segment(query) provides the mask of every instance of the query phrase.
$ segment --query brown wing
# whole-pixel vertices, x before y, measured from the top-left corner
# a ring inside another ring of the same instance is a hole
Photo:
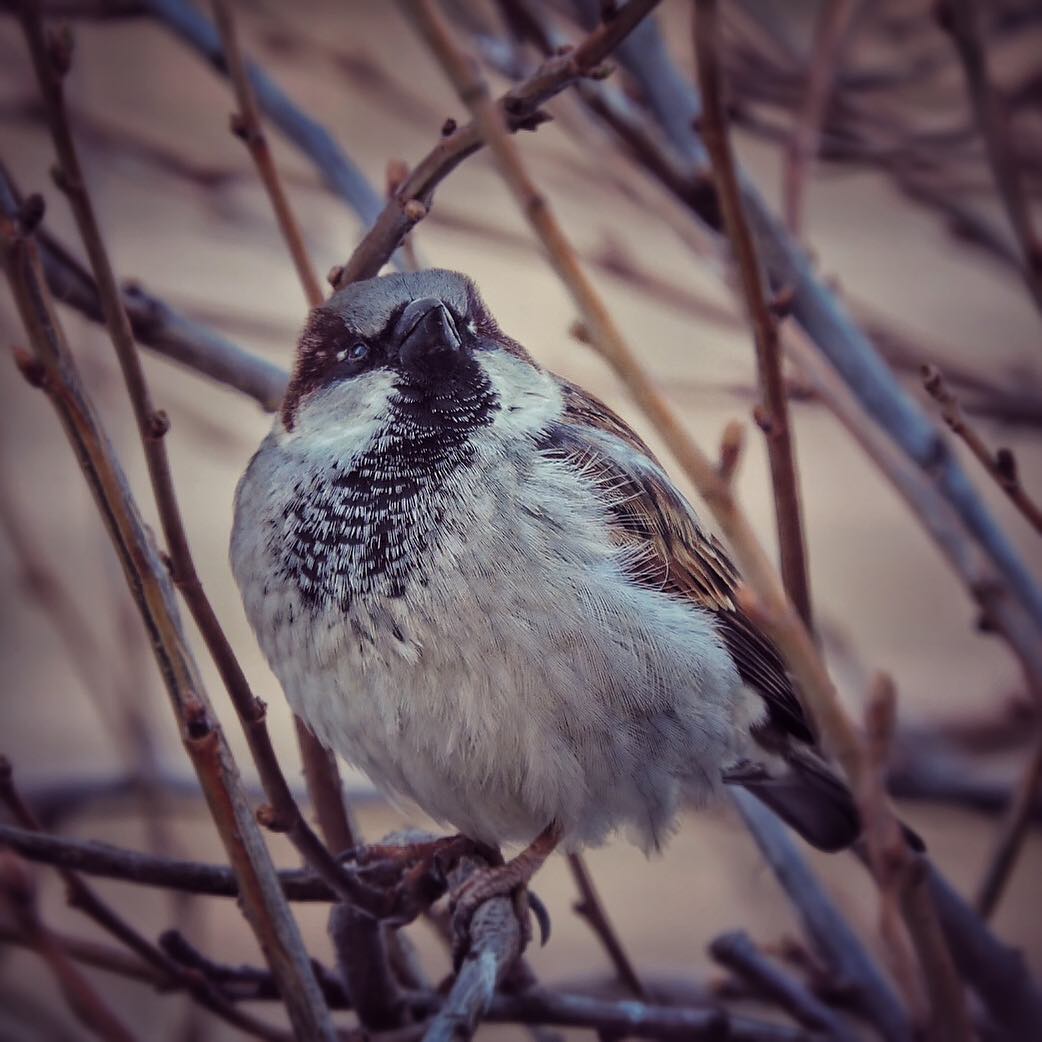
[[[541,446],[545,453],[574,461],[607,491],[614,534],[619,544],[635,548],[630,573],[633,579],[647,587],[690,600],[713,613],[717,626],[743,680],[766,700],[771,728],[808,743],[815,740],[777,649],[739,609],[733,596],[740,577],[720,542],[701,528],[692,509],[668,479],[651,451],[625,422],[601,402],[567,381],[561,381],[565,404],[562,420],[547,431]]]

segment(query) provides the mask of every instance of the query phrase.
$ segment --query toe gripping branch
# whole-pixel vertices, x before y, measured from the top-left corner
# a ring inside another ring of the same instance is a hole
[[[558,844],[561,833],[552,825],[511,861],[504,862],[499,851],[459,835],[434,838],[392,837],[383,843],[356,848],[343,854],[343,859],[353,863],[358,880],[365,885],[369,898],[359,910],[379,921],[397,927],[409,924],[446,894],[450,894],[453,953],[457,968],[470,948],[472,922],[481,906],[497,898],[510,898],[520,929],[520,951],[531,938],[530,913],[537,921],[542,945],[549,939],[551,924],[546,907],[528,888],[528,882]]]

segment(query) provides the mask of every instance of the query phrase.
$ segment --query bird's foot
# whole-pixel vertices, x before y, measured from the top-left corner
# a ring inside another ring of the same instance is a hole
[[[374,876],[388,873],[399,874],[419,864],[442,867],[447,874],[463,857],[469,855],[487,857],[491,854],[488,848],[460,834],[450,836],[436,837],[413,842],[368,844],[354,848],[344,855],[349,860],[353,860],[363,873]]]
[[[357,847],[343,856],[355,863],[358,878],[384,894],[379,909],[371,912],[384,921],[398,926],[405,925],[426,910],[448,890],[448,875],[464,856],[499,857],[497,854],[459,834],[415,842],[375,844]]]
[[[550,921],[545,906],[528,888],[528,883],[555,848],[560,838],[560,830],[552,824],[522,852],[510,861],[474,871],[451,895],[454,961],[458,967],[469,949],[471,941],[471,923],[479,907],[494,898],[509,897],[514,901],[517,918],[521,928],[520,952],[524,950],[531,938],[530,912],[539,923],[541,943],[545,944],[549,937]]]

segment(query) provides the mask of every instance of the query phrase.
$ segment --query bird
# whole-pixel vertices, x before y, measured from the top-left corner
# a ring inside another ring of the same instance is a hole
[[[312,311],[299,340],[296,365],[279,413],[236,488],[230,559],[249,622],[292,707],[324,745],[366,774],[377,788],[488,848],[523,847],[470,885],[470,901],[523,888],[555,849],[576,852],[621,832],[649,853],[665,845],[684,803],[708,804],[730,785],[744,786],[815,847],[832,852],[854,843],[862,827],[852,794],[826,761],[779,651],[735,597],[741,578],[722,544],[709,532],[646,443],[610,408],[580,387],[550,372],[501,329],[469,276],[435,268],[349,283]]]

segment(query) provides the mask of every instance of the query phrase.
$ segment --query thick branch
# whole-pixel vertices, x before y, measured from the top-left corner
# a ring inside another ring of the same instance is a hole
[[[911,1042],[914,1033],[900,999],[889,982],[825,891],[779,820],[745,790],[735,789],[731,795],[762,853],[798,914],[806,932],[841,982],[853,992],[858,1010],[891,1042]]]
[[[744,931],[735,931],[717,937],[710,945],[710,953],[715,960],[733,971],[750,983],[758,994],[762,994],[786,1010],[800,1023],[813,1030],[820,1030],[837,1042],[854,1042],[860,1035],[835,1012],[797,979],[765,955]]]

